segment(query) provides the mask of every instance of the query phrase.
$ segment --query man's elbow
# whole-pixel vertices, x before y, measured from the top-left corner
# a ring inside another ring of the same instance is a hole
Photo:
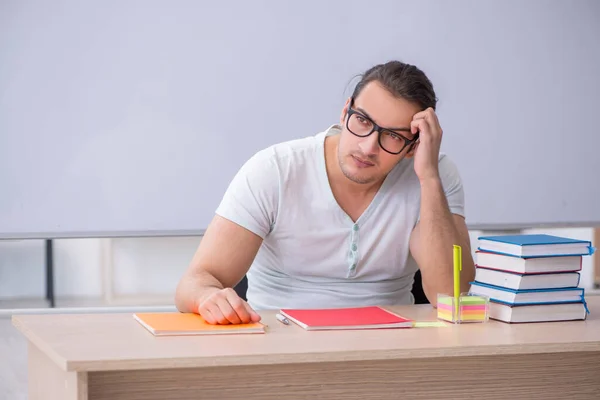
[[[468,292],[470,288],[471,282],[473,282],[475,278],[475,265],[473,260],[471,256],[466,257],[466,259],[463,259],[463,267],[461,273],[461,290],[464,292]]]
[[[453,277],[450,277],[450,279],[446,280],[439,279],[434,282],[430,282],[425,280],[422,281],[423,290],[428,300],[433,307],[437,307],[437,298],[439,293],[448,296],[454,296],[454,284]],[[460,290],[460,294],[467,293],[470,289],[470,284],[474,279],[474,270],[470,268],[465,268],[461,274]]]
[[[176,288],[174,298],[174,302],[176,307],[178,311],[183,312],[190,312],[188,305],[187,297],[185,293],[185,287],[184,289],[185,284],[184,280],[187,278],[183,277],[179,282]]]
[[[198,312],[198,306],[197,302],[199,283],[197,278],[187,273],[180,279],[175,291],[174,302],[178,311],[183,312]]]
[[[449,284],[445,282],[437,282],[434,284],[428,284],[423,280],[423,290],[430,304],[435,308],[437,307],[437,301],[438,293],[447,295],[452,296],[453,292],[453,283]]]
[[[462,279],[461,286],[461,291],[463,292],[467,292],[470,290],[471,282],[473,282],[475,278],[475,274],[474,270],[471,270],[467,271],[466,276]]]

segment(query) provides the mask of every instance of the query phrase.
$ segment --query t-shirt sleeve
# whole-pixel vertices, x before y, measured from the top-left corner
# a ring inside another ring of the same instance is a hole
[[[264,239],[271,230],[276,219],[279,197],[279,171],[269,148],[257,153],[243,164],[230,183],[215,213],[249,230]]]
[[[464,217],[465,216],[464,193],[463,183],[456,165],[446,155],[442,155],[440,158],[438,167],[441,180],[444,191],[451,213],[460,215]]]

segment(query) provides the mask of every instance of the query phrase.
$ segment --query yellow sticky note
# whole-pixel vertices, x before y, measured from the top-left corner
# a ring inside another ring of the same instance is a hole
[[[424,321],[418,322],[418,321],[414,323],[414,327],[418,328],[437,327],[446,327],[449,325],[441,321]]]

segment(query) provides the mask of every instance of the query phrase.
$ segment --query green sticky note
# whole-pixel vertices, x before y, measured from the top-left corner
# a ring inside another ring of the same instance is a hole
[[[464,296],[460,298],[460,304],[467,305],[485,305],[486,303],[486,299],[478,296]]]
[[[449,325],[441,321],[418,321],[414,323],[414,327],[418,328],[437,327],[446,327]]]

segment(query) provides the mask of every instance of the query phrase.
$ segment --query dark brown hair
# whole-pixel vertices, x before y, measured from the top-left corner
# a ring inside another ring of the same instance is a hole
[[[424,72],[415,66],[398,61],[390,61],[386,63],[373,66],[361,75],[361,79],[355,87],[352,97],[356,98],[367,84],[374,81],[379,83],[394,96],[400,98],[416,103],[424,110],[431,107],[435,110],[437,101],[433,85]]]

